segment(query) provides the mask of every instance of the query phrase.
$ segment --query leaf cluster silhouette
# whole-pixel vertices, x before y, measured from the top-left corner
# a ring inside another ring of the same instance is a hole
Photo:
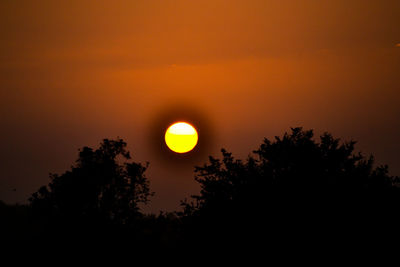
[[[50,183],[33,194],[28,206],[12,208],[0,205],[2,216],[8,218],[4,223],[25,220],[24,228],[32,232],[26,238],[59,239],[70,238],[90,240],[107,239],[129,240],[142,246],[178,247],[187,245],[212,246],[253,242],[257,239],[268,240],[301,240],[315,238],[315,242],[343,238],[350,233],[353,238],[365,238],[377,233],[388,233],[390,228],[385,228],[385,224],[396,221],[400,203],[399,178],[388,175],[388,166],[374,166],[374,159],[355,152],[355,141],[342,142],[326,132],[316,141],[312,130],[305,131],[301,128],[292,128],[290,132],[273,140],[265,139],[258,149],[244,160],[235,159],[228,151],[222,148],[222,158],[209,157],[209,161],[202,166],[195,167],[195,179],[200,185],[200,193],[182,202],[182,210],[174,213],[161,213],[157,215],[144,215],[139,207],[148,202],[152,194],[145,172],[148,166],[133,162],[123,140],[103,140],[98,149],[86,147],[80,150],[78,160],[70,170],[60,175],[52,174]],[[8,227],[14,228],[12,232],[19,232],[18,224],[8,223]],[[18,215],[9,211],[22,209],[23,213]]]
[[[137,217],[141,216],[139,203],[147,203],[151,195],[148,178],[144,175],[147,165],[128,161],[132,158],[126,148],[126,144],[122,139],[114,140],[105,139],[97,150],[85,146],[80,152],[76,165],[62,175],[50,174],[51,181],[48,186],[43,186],[29,198],[34,215],[47,217],[52,220],[51,224],[61,228],[57,232],[63,233],[61,227],[68,229],[72,227],[74,232],[81,234],[91,232],[98,227],[106,225],[117,226],[133,224]]]
[[[263,240],[302,240],[315,238],[319,241],[352,237],[357,238],[370,238],[370,234],[383,233],[384,223],[395,222],[399,212],[400,196],[397,177],[388,176],[388,166],[374,167],[374,160],[372,156],[367,158],[360,154],[354,154],[354,141],[342,143],[327,133],[323,134],[318,142],[313,139],[313,131],[304,131],[300,128],[293,128],[290,134],[285,133],[283,137],[275,137],[274,142],[266,139],[256,151],[244,161],[236,159],[226,150],[222,149],[222,159],[209,158],[209,162],[195,169],[195,178],[201,187],[200,195],[192,196],[192,200],[182,202],[184,211],[180,214],[189,226],[191,238],[205,243],[209,240],[217,239],[227,241],[231,244],[240,240],[244,243],[258,236],[269,236]]]

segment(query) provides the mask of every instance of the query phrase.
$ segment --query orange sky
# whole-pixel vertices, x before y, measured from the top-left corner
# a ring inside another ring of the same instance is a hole
[[[152,211],[177,209],[180,200],[196,192],[198,188],[193,179],[193,166],[184,165],[180,170],[172,170],[157,158],[149,148],[148,137],[154,118],[172,103],[180,102],[193,106],[209,119],[215,133],[215,147],[208,152],[216,155],[221,147],[225,147],[239,157],[245,157],[262,142],[263,137],[272,137],[297,126],[315,129],[317,134],[327,130],[340,138],[359,140],[357,148],[366,154],[373,153],[379,163],[388,163],[392,174],[400,175],[399,151],[400,121],[400,1],[334,0],[270,1],[266,0],[158,1],[20,1],[2,0],[0,5],[0,137],[3,143],[0,153],[0,198],[8,202],[23,201],[40,186],[48,182],[48,172],[64,172],[77,157],[77,149],[86,145],[95,146],[104,138],[121,137],[127,141],[135,161],[150,161],[149,178],[156,195],[148,209]]]

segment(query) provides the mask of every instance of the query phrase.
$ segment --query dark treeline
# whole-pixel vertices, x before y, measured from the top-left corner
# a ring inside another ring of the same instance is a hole
[[[84,148],[80,150],[78,159],[70,170],[60,175],[53,174],[49,184],[31,195],[28,205],[7,205],[0,202],[1,240],[33,240],[85,242],[98,242],[106,240],[126,241],[135,246],[180,248],[189,246],[204,245],[208,247],[245,245],[261,242],[303,244],[305,240],[319,244],[335,241],[346,242],[366,242],[372,238],[388,236],[395,231],[400,204],[399,178],[388,175],[388,166],[374,166],[374,159],[354,152],[355,142],[342,142],[326,133],[316,140],[311,132],[295,127],[292,131],[272,140],[265,139],[258,149],[245,160],[234,159],[233,155],[222,148],[222,158],[209,157],[208,163],[195,168],[195,178],[201,188],[200,194],[182,201],[182,211],[149,215],[143,214],[140,207],[149,201],[153,193],[145,173],[147,164],[133,163],[123,140],[104,140],[98,149]]]

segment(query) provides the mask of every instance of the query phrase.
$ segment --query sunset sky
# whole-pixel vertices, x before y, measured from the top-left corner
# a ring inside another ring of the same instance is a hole
[[[167,111],[181,106],[188,106],[206,120],[213,143],[202,157],[197,159],[198,165],[207,161],[207,155],[218,155],[223,146],[236,157],[244,158],[261,144],[264,137],[272,138],[298,126],[314,129],[317,136],[326,131],[343,140],[357,139],[357,151],[375,155],[378,164],[389,164],[390,175],[400,175],[400,0],[302,0],[280,1],[276,0],[176,1],[161,0],[91,1],[23,1],[1,0],[0,5],[0,138],[2,143],[0,151],[0,199],[8,203],[25,203],[30,194],[49,181],[48,174],[65,172],[77,160],[78,149],[84,146],[97,147],[103,138],[124,138],[135,162],[151,162],[147,174],[155,194],[147,210],[152,212],[178,210],[180,200],[198,192],[199,188],[193,177],[193,164],[169,165],[155,152],[152,138],[157,119]]]

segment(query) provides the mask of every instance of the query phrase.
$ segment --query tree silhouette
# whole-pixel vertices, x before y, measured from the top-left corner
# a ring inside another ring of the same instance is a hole
[[[44,216],[51,219],[54,226],[54,221],[77,225],[90,224],[91,226],[100,224],[119,225],[131,225],[137,217],[141,215],[139,204],[148,202],[149,198],[152,194],[149,188],[149,182],[144,173],[148,165],[128,161],[132,158],[126,148],[126,144],[122,139],[114,140],[104,139],[99,148],[95,150],[86,146],[80,151],[78,159],[72,169],[61,175],[50,174],[51,181],[48,186],[43,186],[29,198],[33,213],[39,216]]]
[[[376,237],[391,237],[396,230],[393,226],[399,223],[400,191],[398,177],[389,176],[387,166],[374,166],[374,159],[354,152],[355,141],[342,142],[326,132],[316,141],[311,130],[305,131],[301,128],[295,128],[272,141],[267,139],[245,160],[234,159],[233,155],[222,148],[222,159],[210,156],[208,162],[202,166],[195,167],[195,179],[200,185],[200,194],[192,196],[191,200],[182,202],[183,211],[156,215],[143,215],[139,206],[148,202],[150,195],[149,182],[144,174],[148,165],[132,162],[125,141],[104,139],[97,150],[87,147],[80,150],[78,159],[72,168],[61,175],[50,174],[51,181],[32,195],[29,206],[16,206],[0,205],[0,214],[3,224],[3,238],[11,240],[25,238],[32,240],[71,241],[82,240],[92,242],[108,239],[128,242],[136,248],[148,247],[161,249],[172,248],[184,251],[198,246],[219,251],[233,246],[238,248],[261,243],[268,243],[276,247],[285,246],[304,247],[306,242],[314,244],[318,247],[332,241],[340,241],[341,245],[368,243]]]
[[[257,235],[264,231],[277,236],[295,236],[305,233],[332,237],[336,234],[352,230],[362,231],[371,226],[371,220],[387,221],[396,217],[399,212],[399,195],[398,178],[389,176],[387,166],[374,167],[374,157],[365,158],[362,154],[354,154],[354,141],[343,143],[326,133],[320,137],[320,142],[313,140],[313,130],[305,131],[300,128],[292,128],[291,134],[285,133],[283,137],[275,137],[274,142],[266,139],[256,151],[244,161],[235,159],[232,155],[222,148],[222,160],[209,156],[209,163],[195,168],[195,179],[201,186],[200,194],[192,197],[192,201],[186,201],[182,203],[184,209],[181,215],[189,230],[190,238],[205,240],[219,236],[221,240],[239,239],[244,236]]]

